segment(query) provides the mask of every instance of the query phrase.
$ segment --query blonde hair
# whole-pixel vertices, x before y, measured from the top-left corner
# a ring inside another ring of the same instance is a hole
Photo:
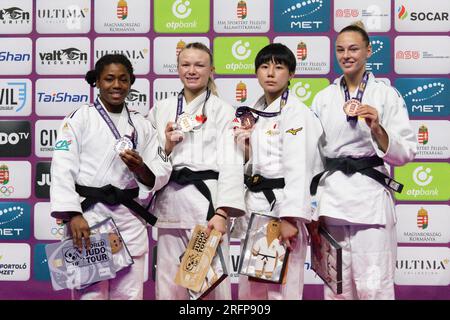
[[[213,58],[212,54],[210,50],[205,44],[198,42],[194,42],[187,44],[185,47],[180,50],[178,58],[182,51],[183,51],[187,49],[197,49],[206,52],[209,56],[211,68],[213,65]],[[213,94],[217,96],[218,96],[217,89],[217,87],[211,74],[208,80],[207,87],[211,92]],[[177,63],[179,62],[177,57]]]

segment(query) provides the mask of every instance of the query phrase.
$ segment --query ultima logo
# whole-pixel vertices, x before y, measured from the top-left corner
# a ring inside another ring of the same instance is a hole
[[[18,112],[22,110],[26,103],[27,83],[25,82],[7,82],[8,87],[0,88],[0,110],[11,110],[15,109],[15,112]]]

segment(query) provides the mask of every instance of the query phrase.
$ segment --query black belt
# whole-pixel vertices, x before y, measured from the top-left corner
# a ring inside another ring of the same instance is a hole
[[[244,182],[248,189],[252,192],[263,192],[263,193],[271,206],[271,211],[275,205],[276,199],[275,195],[272,189],[280,189],[284,188],[285,184],[284,178],[279,178],[271,179],[265,178],[258,174],[252,176],[246,175],[244,177]]]
[[[212,170],[198,171],[193,171],[185,167],[177,171],[173,171],[170,177],[170,181],[174,182],[180,185],[184,185],[193,184],[197,189],[209,202],[207,217],[208,221],[214,216],[215,212],[212,201],[210,190],[204,182],[204,180],[218,180],[219,173]]]
[[[110,184],[99,188],[95,187],[81,186],[76,184],[75,189],[79,195],[87,198],[81,202],[81,207],[84,212],[93,205],[99,202],[110,205],[116,205],[121,204],[128,208],[137,214],[147,222],[153,226],[156,222],[157,218],[149,212],[133,199],[139,195],[139,188],[128,189],[122,190]]]
[[[349,157],[343,158],[325,158],[325,170],[313,177],[310,187],[311,196],[316,194],[319,182],[324,173],[328,172],[332,173],[336,171],[340,171],[347,175],[351,175],[358,172],[367,176],[373,179],[381,184],[385,187],[392,189],[393,191],[401,193],[403,186],[390,177],[373,168],[384,164],[384,160],[376,156],[364,158],[353,158]]]

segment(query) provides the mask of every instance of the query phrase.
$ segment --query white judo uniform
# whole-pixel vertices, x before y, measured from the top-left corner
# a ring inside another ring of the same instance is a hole
[[[183,141],[177,144],[170,155],[174,171],[186,167],[193,171],[213,170],[219,173],[218,180],[208,180],[204,181],[210,191],[214,208],[225,207],[229,216],[239,216],[245,214],[243,175],[243,157],[242,153],[235,144],[231,124],[234,117],[234,109],[216,96],[211,94],[205,105],[206,122],[197,131],[185,133]],[[171,181],[164,189],[157,194],[152,211],[158,218],[157,226],[158,230],[157,268],[156,283],[156,298],[164,300],[169,299],[190,299],[186,289],[175,284],[174,279],[180,263],[179,257],[183,254],[189,241],[192,229],[198,224],[206,225],[209,202],[197,189],[193,184],[182,186]],[[149,118],[160,135],[161,145],[165,145],[165,137],[164,133],[167,122],[175,121],[177,110],[177,97],[158,102],[150,111]],[[183,111],[193,115],[201,115],[206,93],[206,91],[187,104],[183,96]],[[211,299],[231,299],[231,286],[228,277],[207,297]],[[229,263],[229,249],[228,238],[225,234],[221,245],[226,262]]]
[[[279,116],[271,117],[264,117],[260,116],[255,125],[250,138],[251,152],[248,168],[251,168],[251,175],[259,174],[266,178],[284,178],[286,186],[282,189],[273,189],[277,201],[272,211],[268,201],[262,192],[246,192],[246,205],[248,214],[255,212],[270,215],[276,217],[293,217],[298,218],[297,226],[299,231],[294,250],[290,252],[286,284],[269,284],[251,281],[245,276],[239,276],[239,299],[301,299],[303,291],[304,267],[307,243],[307,233],[304,224],[311,221],[311,199],[309,191],[309,185],[314,174],[322,170],[322,166],[317,145],[323,130],[315,114],[291,93]],[[264,109],[264,97],[261,97],[252,108],[269,112],[279,112],[281,96]]]
[[[130,116],[138,136],[136,151],[141,155],[145,163],[156,177],[154,186],[149,188],[139,182],[114,150],[115,138],[109,127],[93,105],[83,105],[63,120],[58,132],[58,140],[52,159],[51,172],[52,180],[50,194],[52,216],[63,219],[68,218],[61,213],[71,211],[82,212],[81,203],[84,199],[75,190],[75,184],[92,187],[100,187],[110,184],[120,189],[131,189],[139,186],[144,193],[156,191],[165,185],[170,177],[171,169],[171,164],[158,155],[158,143],[157,134],[149,122],[138,113],[130,111]],[[98,283],[75,293],[83,299],[142,299],[142,289],[145,254],[148,250],[148,239],[146,223],[143,219],[123,205],[110,206],[102,203],[97,203],[84,212],[83,216],[91,226],[109,217],[113,218],[135,262],[131,267],[121,271],[115,279]],[[121,136],[130,135],[134,128],[128,122],[127,111],[123,108],[121,115],[109,113]]]
[[[396,234],[395,225],[396,221],[393,197],[389,190],[373,179],[358,172],[348,176],[342,172],[337,171],[331,174],[325,174],[318,187],[317,196],[318,206],[314,216],[315,220],[322,216],[328,230],[340,243],[343,247],[343,295],[335,295],[325,285],[325,299],[394,299],[394,289],[393,285],[396,257]],[[334,83],[317,94],[314,99],[312,108],[318,116],[325,131],[320,143],[321,154],[325,157],[332,158],[350,157],[357,158],[375,156],[382,158],[387,164],[400,166],[414,159],[416,151],[416,139],[410,125],[406,106],[401,96],[395,89],[376,79],[371,73],[361,102],[377,109],[381,125],[385,130],[389,139],[388,147],[385,153],[379,149],[364,119],[359,119],[354,127],[350,125],[343,110],[345,99],[340,76]],[[387,165],[374,168],[388,175]],[[350,93],[352,98],[356,93]]]

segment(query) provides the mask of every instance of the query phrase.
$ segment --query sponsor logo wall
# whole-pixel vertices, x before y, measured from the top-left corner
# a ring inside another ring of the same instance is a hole
[[[297,69],[289,89],[309,107],[315,95],[339,76],[341,71],[334,56],[334,42],[339,30],[355,20],[363,20],[370,34],[373,53],[366,66],[381,80],[394,85],[405,102],[417,140],[418,153],[414,162],[401,167],[389,166],[396,179],[405,184],[403,192],[395,195],[397,212],[397,231],[399,246],[395,277],[397,299],[450,299],[450,248],[450,178],[449,157],[450,83],[448,77],[450,70],[449,1],[441,0],[394,0],[163,0],[2,0],[0,4],[0,283],[0,299],[71,299],[68,291],[55,292],[51,288],[44,248],[46,244],[61,240],[64,230],[63,223],[50,217],[49,191],[51,183],[50,168],[53,151],[67,149],[72,141],[58,140],[57,131],[63,117],[85,103],[91,102],[99,92],[84,81],[84,76],[101,56],[110,53],[123,53],[132,61],[137,79],[127,98],[128,106],[146,116],[153,104],[160,100],[177,95],[182,86],[177,77],[177,55],[188,42],[199,41],[212,48],[219,96],[235,107],[251,104],[263,93],[254,74],[254,58],[260,49],[271,42],[282,42],[292,50],[297,60]],[[309,252],[305,265],[305,299],[323,299],[317,288],[323,282],[311,271]],[[230,275],[233,285],[233,298],[237,297],[237,268],[239,261],[239,239],[231,239]],[[151,250],[147,263],[144,298],[154,299],[154,287]],[[156,244],[154,231],[150,247]],[[28,284],[32,290],[23,290]]]

